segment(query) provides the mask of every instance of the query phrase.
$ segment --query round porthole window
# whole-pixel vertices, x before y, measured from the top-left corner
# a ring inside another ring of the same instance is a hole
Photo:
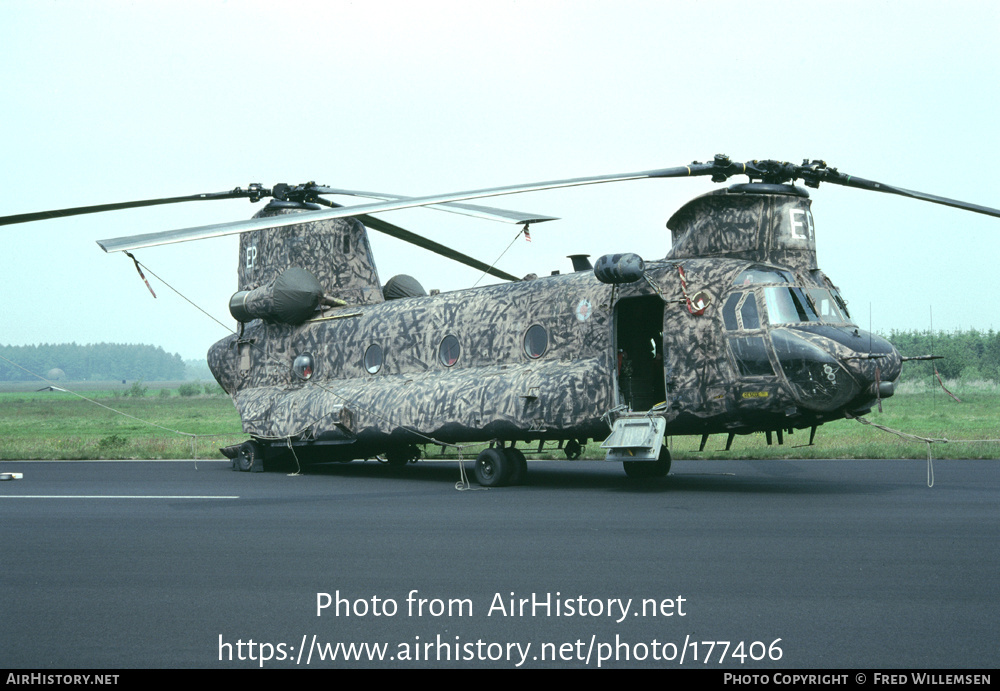
[[[310,379],[314,371],[314,365],[312,356],[309,354],[303,354],[296,357],[293,363],[293,370],[296,376],[304,380]]]
[[[383,352],[381,347],[377,344],[372,344],[366,349],[364,356],[364,366],[367,372],[374,374],[380,370],[383,363]]]
[[[457,338],[449,334],[443,339],[439,348],[439,356],[440,360],[444,365],[449,367],[454,365],[458,361],[460,354],[460,346]]]
[[[547,346],[547,333],[544,327],[536,324],[530,327],[527,331],[524,338],[524,352],[531,358],[538,358],[542,356],[546,350]]]

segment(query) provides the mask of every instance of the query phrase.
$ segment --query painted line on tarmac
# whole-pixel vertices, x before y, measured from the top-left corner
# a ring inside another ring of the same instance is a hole
[[[241,496],[209,495],[0,495],[0,499],[15,498],[38,499],[167,499],[171,500],[188,499],[200,500],[211,499],[239,499]]]
[[[86,464],[84,463],[210,463],[214,462],[221,463],[231,463],[231,459],[224,458],[220,459],[74,459],[49,459],[25,460],[11,459],[0,461],[0,463],[34,464],[55,463]]]

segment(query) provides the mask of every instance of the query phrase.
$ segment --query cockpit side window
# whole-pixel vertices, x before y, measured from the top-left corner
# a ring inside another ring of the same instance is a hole
[[[769,357],[764,334],[759,334],[730,335],[727,339],[732,358],[740,377],[775,376]],[[750,291],[731,294],[727,299],[722,311],[724,323],[727,331],[758,331],[762,328],[755,293]]]
[[[819,314],[820,319],[824,322],[835,324],[852,324],[851,320],[846,311],[846,306],[838,295],[829,290],[822,288],[809,288],[808,293]]]
[[[739,327],[736,313],[738,305],[744,294],[740,293],[734,293],[729,296],[724,306],[722,311],[725,328],[731,331],[738,330]]]
[[[797,287],[769,287],[764,289],[765,301],[769,320],[772,325],[808,322],[816,322],[820,320],[802,289]]]
[[[740,310],[740,317],[742,324],[742,328],[746,330],[760,329],[760,323],[755,296],[753,293],[747,293]]]
[[[830,292],[843,313],[847,317],[847,321],[851,323],[851,316],[848,309],[846,301],[842,297],[839,292],[836,288],[832,288]]]
[[[774,371],[768,356],[768,351],[763,336],[750,336],[742,337],[730,336],[728,340],[730,350],[736,363],[740,376],[746,377],[759,376],[774,376]]]
[[[741,286],[749,286],[758,284],[779,283],[790,283],[794,282],[792,274],[787,271],[772,267],[762,266],[754,266],[745,270],[738,275],[732,285]]]
[[[741,330],[753,330],[760,329],[761,325],[755,295],[751,292],[731,294],[723,307],[722,311],[725,328],[730,331]]]
[[[829,314],[830,320],[824,312],[824,308],[819,303],[822,298],[816,295],[810,289],[810,297],[812,297],[823,320],[833,322],[837,316],[836,311],[844,318],[840,322],[853,325],[847,304],[840,294],[838,289],[829,278],[820,269],[812,269],[810,273],[816,284],[820,289],[826,288],[835,303]]]

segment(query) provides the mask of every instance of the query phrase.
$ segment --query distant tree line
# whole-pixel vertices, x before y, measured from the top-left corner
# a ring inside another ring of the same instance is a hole
[[[937,355],[944,359],[929,361],[911,361],[903,364],[902,380],[909,381],[932,377],[935,366],[942,379],[952,379],[1000,381],[1000,332],[990,331],[984,332],[972,329],[965,331],[945,332],[917,331],[893,331],[886,337],[904,356]]]
[[[168,354],[160,347],[150,345],[105,343],[82,345],[69,343],[65,344],[45,344],[25,346],[0,346],[0,353],[6,360],[0,359],[0,381],[17,381],[36,380],[35,376],[5,361],[9,360],[34,373],[44,377],[73,381],[96,380],[182,380],[185,374],[185,364],[179,354]]]

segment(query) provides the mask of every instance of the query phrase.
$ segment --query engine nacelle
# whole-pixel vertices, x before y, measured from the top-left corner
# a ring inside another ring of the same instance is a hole
[[[639,280],[644,276],[645,267],[643,259],[635,253],[623,253],[611,255],[604,255],[597,260],[594,269],[595,277],[604,284],[618,284],[631,283]]]
[[[239,291],[232,296],[229,307],[231,315],[239,322],[248,322],[258,318],[267,321],[285,323],[295,325],[300,324],[313,315],[323,296],[323,290],[317,278],[307,270],[295,266],[284,271],[271,283],[249,291]]]

